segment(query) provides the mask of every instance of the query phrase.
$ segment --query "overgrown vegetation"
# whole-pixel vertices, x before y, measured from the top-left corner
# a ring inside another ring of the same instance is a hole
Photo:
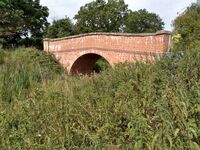
[[[200,150],[200,79],[199,26],[199,1],[190,6],[181,14],[177,18],[174,22],[174,51],[185,50],[185,52],[181,52],[170,56],[165,56],[153,64],[148,63],[120,64],[113,69],[108,69],[108,65],[101,60],[96,63],[94,70],[98,72],[102,69],[107,70],[92,76],[72,77],[67,75],[65,71],[51,55],[45,53],[32,48],[25,49],[25,48],[4,51],[0,49],[0,150],[16,150],[39,149],[43,150],[56,149],[83,149],[88,150],[101,149],[108,149],[108,145],[124,150],[131,149],[142,150],[140,149],[155,150]],[[97,0],[81,7],[75,18],[77,21],[75,26],[69,18],[54,21],[53,25],[46,30],[48,26],[47,18],[48,14],[48,8],[41,6],[39,0],[20,1],[10,0],[3,0],[0,4],[0,41],[3,42],[3,47],[24,46],[41,46],[41,40],[44,35],[52,38],[81,33],[90,32],[155,32],[163,28],[163,23],[159,16],[153,13],[149,13],[145,10],[140,10],[137,12],[132,12],[125,3],[124,0],[109,0],[111,1]],[[137,25],[132,28],[132,22],[139,22],[139,26]],[[69,26],[68,31],[62,24]],[[141,24],[144,26],[141,30]]]
[[[101,59],[97,60],[93,68],[93,70],[95,73],[99,73],[106,70],[111,69],[111,67],[109,63],[103,58],[99,58]]]
[[[198,1],[195,3],[193,3],[189,6],[188,6],[186,10],[182,13],[175,19],[173,24],[174,28],[173,35],[174,33],[174,46],[173,50],[176,51],[184,50],[188,50],[192,49],[198,45],[199,47],[200,45],[200,2]]]
[[[1,150],[38,149],[107,149],[108,144],[116,145],[120,149],[179,149],[198,150],[200,147],[200,79],[200,54],[197,49],[183,54],[185,55],[180,55],[165,57],[153,64],[144,63],[126,64],[119,64],[115,69],[111,69],[91,77],[84,76],[81,80],[77,77],[70,77],[65,72],[51,56],[34,49],[18,49],[14,51],[0,52],[0,140],[0,144]]]
[[[4,62],[4,55],[5,55],[3,51],[1,49],[0,51],[0,64],[3,64]]]

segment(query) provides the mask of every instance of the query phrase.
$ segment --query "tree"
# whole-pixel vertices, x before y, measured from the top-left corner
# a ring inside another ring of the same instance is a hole
[[[124,0],[108,0],[107,2],[104,0],[96,0],[81,7],[78,13],[74,18],[77,20],[76,27],[78,33],[98,32],[122,32],[123,30],[125,18],[128,12],[129,12],[128,7],[129,6],[125,4]]]
[[[5,38],[7,37],[15,34],[21,30],[21,26],[22,20],[20,16],[22,15],[22,11],[18,10],[15,10],[14,6],[12,5],[11,1],[6,0],[2,0],[1,2],[0,0],[0,38]]]
[[[159,30],[162,30],[164,26],[164,22],[162,20],[158,15],[154,13],[150,13],[145,9],[140,9],[142,10],[130,12],[127,17],[126,24],[125,22],[126,27],[125,28],[125,32],[132,33],[150,33],[155,32]]]
[[[17,45],[22,44],[22,45],[33,46],[37,46],[42,44],[43,33],[48,25],[47,18],[49,14],[48,12],[48,8],[40,5],[40,0],[22,0],[18,1],[14,0],[2,0],[2,2],[0,2],[1,11],[0,12],[0,19],[1,17],[0,27],[1,27],[0,31],[1,36],[4,40],[4,44],[7,45],[10,43]]]
[[[199,2],[195,3],[194,3],[190,6],[174,20],[173,24],[174,28],[173,31],[174,35],[179,35],[180,37],[178,42],[174,45],[174,49],[177,50],[185,50],[193,48],[200,44],[200,6]]]
[[[45,37],[50,38],[59,38],[67,36],[72,35],[75,33],[74,29],[74,25],[71,20],[67,17],[65,19],[61,19],[56,21],[53,21],[52,25],[48,27],[47,32],[45,36]]]

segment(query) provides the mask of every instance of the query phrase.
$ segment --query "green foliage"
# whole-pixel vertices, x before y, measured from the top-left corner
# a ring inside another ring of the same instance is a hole
[[[24,0],[17,1],[15,0],[4,0],[0,2],[0,38],[4,38],[4,47],[8,46],[7,47],[19,45],[32,46],[41,47],[41,41],[45,30],[48,25],[47,18],[49,14],[48,13],[48,8],[40,5],[40,1],[38,0],[28,0],[30,1]]]
[[[164,27],[164,23],[160,17],[156,14],[154,13],[150,13],[145,9],[141,9],[141,10],[130,12],[127,17],[125,24],[126,25],[125,32],[132,33],[150,33],[158,31],[163,29]]]
[[[157,14],[153,13],[149,13],[146,9],[142,9],[138,11],[132,11],[128,9],[128,5],[125,4],[124,0],[108,0],[108,3],[104,0],[98,0],[91,2],[80,8],[78,14],[74,17],[77,21],[76,26],[78,33],[97,32],[121,32],[136,33],[155,32],[159,30],[163,30],[164,24],[162,20]]]
[[[11,36],[19,32],[20,32],[22,23],[22,18],[20,18],[20,15],[22,15],[22,11],[15,9],[14,6],[11,1],[7,0],[1,0],[0,3],[0,39],[3,38],[7,38],[5,37]]]
[[[4,63],[4,59],[5,55],[4,50],[3,52],[0,48],[0,65]]]
[[[45,37],[50,38],[59,38],[67,36],[72,35],[75,33],[74,28],[74,26],[72,22],[69,18],[64,18],[66,19],[62,19],[54,21],[53,20],[53,24],[52,25],[48,27],[47,32],[45,36]]]
[[[5,52],[4,59],[4,64],[0,66],[0,146],[2,150],[9,149],[106,149],[107,145],[115,145],[120,149],[179,149],[198,150],[200,145],[200,76],[199,72],[200,60],[200,56],[199,49],[188,52],[178,55],[166,56],[159,60],[154,64],[145,63],[125,64],[121,64],[112,69],[104,71],[100,74],[96,74],[90,77],[86,76],[80,78],[67,76],[63,70],[51,56],[39,51],[32,49],[20,49],[18,50]]]
[[[102,58],[98,60],[97,61],[94,66],[93,69],[96,73],[99,73],[106,70],[111,68],[110,64],[104,59]]]
[[[3,59],[3,64],[0,68],[1,73],[2,77],[2,81],[1,90],[2,94],[0,97],[5,101],[10,102],[18,96],[20,96],[18,94],[23,90],[25,90],[29,88],[32,82],[39,83],[47,79],[51,79],[54,74],[57,74],[63,72],[62,69],[51,55],[45,55],[44,52],[40,52],[35,50],[36,49],[20,49],[13,52],[3,52],[5,53]]]
[[[108,0],[107,2],[104,0],[96,0],[94,1],[89,3],[84,6],[81,7],[77,15],[76,14],[74,18],[77,20],[76,27],[76,29],[78,33],[98,32],[121,32],[123,31],[124,21],[125,18],[127,13],[128,13],[128,5],[125,4],[124,0]]]
[[[180,35],[179,42],[174,44],[174,49],[175,51],[180,50],[189,50],[197,46],[198,45],[199,47],[200,39],[200,4],[198,3],[194,3],[190,6],[182,13],[176,18],[173,24],[174,28],[174,34],[176,35]]]

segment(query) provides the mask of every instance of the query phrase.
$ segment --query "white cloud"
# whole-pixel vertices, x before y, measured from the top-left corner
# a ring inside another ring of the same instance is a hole
[[[176,18],[178,12],[182,11],[193,2],[196,2],[196,0],[148,0],[125,0],[126,4],[128,4],[130,9],[135,10],[146,8],[148,11],[156,13],[162,18],[165,23],[165,29],[170,30],[171,30],[171,25],[172,21]],[[78,12],[79,8],[87,3],[93,1],[91,0],[41,0],[41,4],[48,7],[50,11],[49,21],[50,20],[51,21],[57,19],[63,18],[66,16],[70,17],[72,19],[77,12]]]

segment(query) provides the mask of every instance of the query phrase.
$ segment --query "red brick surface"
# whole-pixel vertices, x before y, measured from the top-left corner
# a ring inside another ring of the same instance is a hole
[[[158,54],[167,52],[170,46],[171,36],[170,32],[164,31],[148,34],[132,34],[110,33],[93,33],[80,35],[57,39],[44,39],[44,50],[48,52],[53,53],[62,65],[71,73],[79,71],[85,73],[90,70],[92,66],[100,56],[104,58],[109,62],[111,66],[113,66],[118,63],[123,62],[132,62],[138,60],[147,60],[145,59],[154,60],[157,54]]]

